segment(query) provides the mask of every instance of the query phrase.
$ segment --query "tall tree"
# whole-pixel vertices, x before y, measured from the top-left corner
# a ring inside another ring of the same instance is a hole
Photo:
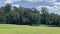
[[[11,9],[12,6],[10,4],[6,4],[5,8],[4,6],[3,9],[5,12],[4,12],[6,19],[6,23],[10,23],[9,22],[10,15],[9,17]]]
[[[41,14],[42,19],[41,17],[41,23],[44,24],[46,24],[47,20],[46,17],[47,17],[49,13],[48,12],[48,8],[44,7],[42,7]]]

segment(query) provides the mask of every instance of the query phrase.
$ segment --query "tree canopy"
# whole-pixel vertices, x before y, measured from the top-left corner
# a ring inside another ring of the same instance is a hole
[[[12,7],[12,5],[9,4],[6,4],[6,6],[0,8],[0,24],[19,24],[19,25],[40,25],[40,24],[47,24],[47,25],[56,25],[56,26],[60,26],[60,15],[54,13],[50,13],[48,12],[49,10],[48,8],[44,7],[40,8],[42,9],[40,14],[40,11],[37,10],[36,8],[32,8],[32,9],[30,8],[21,7],[21,6],[19,8],[15,6],[14,7]],[[13,8],[13,9],[12,9]]]

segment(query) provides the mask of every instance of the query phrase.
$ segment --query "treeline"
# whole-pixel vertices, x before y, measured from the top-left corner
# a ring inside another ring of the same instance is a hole
[[[6,6],[0,8],[0,24],[13,24],[26,25],[40,25],[40,24],[53,25],[60,26],[60,15],[52,13],[47,12],[50,10],[45,7],[42,7],[40,10],[41,10],[41,14],[40,11],[38,11],[38,10],[34,8],[30,9],[31,8],[25,8],[20,6],[19,8],[14,6],[13,8],[10,4],[6,4]]]
[[[36,25],[34,24],[40,24],[40,14],[38,10],[37,12],[37,10],[33,8],[34,9],[25,8],[20,6],[19,8],[14,6],[13,8],[10,4],[6,4],[6,6],[0,8],[0,23],[3,24],[14,24],[27,25],[34,25],[32,24]]]

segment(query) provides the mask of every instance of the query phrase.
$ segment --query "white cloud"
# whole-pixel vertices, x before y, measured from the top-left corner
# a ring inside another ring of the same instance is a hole
[[[55,5],[51,7],[49,6],[39,6],[35,8],[40,11],[41,11],[41,8],[44,7],[48,8],[50,13],[54,13],[58,14],[58,13],[60,10],[60,6],[56,5]],[[57,11],[58,11],[58,12],[57,13]]]
[[[58,0],[43,0],[46,2],[56,2]]]
[[[16,5],[12,5],[13,8],[14,6],[19,8],[21,6],[17,4]]]
[[[37,8],[36,6],[37,10],[41,11],[41,8],[44,7],[49,8],[47,9],[52,10],[53,7],[47,6],[38,6]]]
[[[24,1],[33,2],[39,2],[44,0],[26,0]]]
[[[60,6],[58,5],[54,5],[54,7],[53,5],[54,9],[59,9],[60,11]]]
[[[60,9],[60,2],[54,2],[53,4],[55,8]]]
[[[6,0],[5,3],[12,3],[16,1],[22,1],[20,0]]]
[[[26,0],[24,1],[33,2],[39,2],[43,1],[48,2],[56,2],[58,0]]]
[[[56,5],[60,5],[60,2],[55,2],[52,4]]]

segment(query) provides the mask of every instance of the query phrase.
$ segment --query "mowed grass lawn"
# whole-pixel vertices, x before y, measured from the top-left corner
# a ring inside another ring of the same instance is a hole
[[[60,34],[60,27],[52,27],[40,26],[33,26],[21,25],[16,25],[4,24],[0,24],[0,34]]]

